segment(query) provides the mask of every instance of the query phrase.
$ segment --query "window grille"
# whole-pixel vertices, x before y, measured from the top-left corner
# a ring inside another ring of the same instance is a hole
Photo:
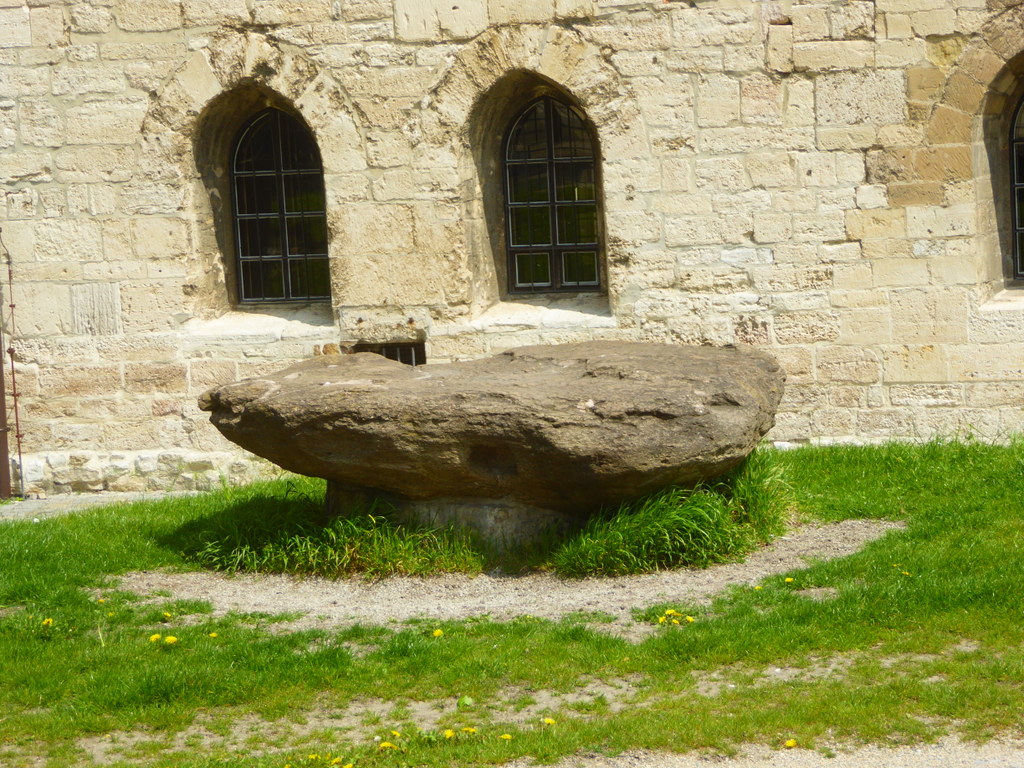
[[[1013,232],[1013,253],[1012,278],[1019,280],[1024,279],[1024,100],[1022,100],[1014,117],[1011,144],[1011,156],[1010,160],[1012,184]]]
[[[367,343],[355,344],[352,348],[352,353],[363,352],[371,352],[411,366],[426,364],[425,342],[392,342],[379,344]]]
[[[572,106],[550,97],[543,97],[528,105],[513,121],[505,142],[504,158],[506,231],[508,250],[509,289],[512,293],[546,291],[601,291],[601,245],[596,158],[591,133],[582,114]]]
[[[239,302],[325,301],[330,299],[330,289],[323,171],[319,151],[312,136],[298,120],[273,107],[259,113],[243,127],[236,140],[232,157],[232,191]]]

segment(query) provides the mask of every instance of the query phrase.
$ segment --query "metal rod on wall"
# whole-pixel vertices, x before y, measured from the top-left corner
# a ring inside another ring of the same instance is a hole
[[[2,238],[2,227],[0,227],[0,249],[6,261],[8,270],[9,314],[9,346],[4,331],[4,324],[0,317],[0,385],[0,443],[0,498],[10,498],[12,494],[9,436],[10,430],[6,400],[6,376],[4,356],[10,357],[10,366],[11,392],[15,427],[14,431],[18,457],[19,496],[24,497],[24,474],[21,442],[23,436],[20,429],[19,400],[15,367],[15,352],[13,344],[14,334],[13,271],[11,255]],[[2,283],[0,283],[0,306],[4,300]]]

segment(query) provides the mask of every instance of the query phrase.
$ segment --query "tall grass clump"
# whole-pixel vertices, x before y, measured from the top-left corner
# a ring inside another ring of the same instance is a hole
[[[394,575],[417,575],[440,572],[481,572],[484,560],[467,536],[451,528],[437,530],[400,524],[379,513],[376,507],[356,507],[326,522],[323,518],[323,490],[321,481],[303,479],[303,486],[292,495],[291,503],[268,506],[259,516],[227,515],[208,521],[203,530],[197,532],[185,554],[204,567],[220,571],[277,573],[334,578],[358,574],[370,577]]]
[[[781,532],[791,501],[791,493],[776,452],[764,449],[753,452],[741,466],[713,484],[703,484],[691,489],[671,488],[594,516],[578,534],[556,549],[551,558],[551,566],[563,576],[624,575],[681,567],[700,567],[740,557]]]

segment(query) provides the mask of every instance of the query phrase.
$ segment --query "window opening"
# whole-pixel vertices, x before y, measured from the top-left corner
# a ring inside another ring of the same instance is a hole
[[[553,291],[595,291],[601,289],[599,258],[600,249],[595,154],[590,132],[581,113],[569,105],[550,97],[542,97],[526,107],[514,121],[506,139],[504,158],[509,279],[510,292]]]
[[[351,349],[352,353],[365,352],[371,352],[414,367],[426,363],[425,342],[391,342],[389,343],[357,343]]]
[[[241,302],[330,300],[330,288],[323,169],[318,149],[311,135],[298,120],[272,107],[256,115],[240,132],[235,144],[232,165],[232,185],[239,296]]]
[[[1024,279],[1024,98],[1017,108],[1013,123],[1011,146],[1011,164],[1013,223],[1014,228],[1013,247],[1013,279]]]

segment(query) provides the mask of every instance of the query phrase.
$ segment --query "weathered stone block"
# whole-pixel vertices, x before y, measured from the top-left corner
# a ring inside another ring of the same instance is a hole
[[[483,31],[487,25],[487,6],[483,3],[476,3],[457,5],[441,0],[394,0],[394,15],[395,33],[399,40],[422,41],[450,38],[455,39],[463,39],[471,37]]]
[[[808,70],[817,72],[832,70],[845,70],[865,68],[874,64],[874,46],[869,41],[829,41],[823,42],[794,43],[793,56],[794,69],[798,71]]]
[[[184,393],[187,389],[187,382],[185,366],[178,363],[129,363],[124,366],[125,391],[133,393]]]
[[[740,118],[740,89],[737,80],[727,75],[703,75],[698,78],[697,95],[697,122],[699,126],[706,127],[725,126]]]
[[[30,19],[30,11],[26,6],[10,8],[0,8],[0,48],[11,48],[32,45],[32,35]]]
[[[40,370],[40,387],[50,397],[89,396],[108,395],[121,389],[121,377],[118,365],[64,365],[57,368],[45,368]]]
[[[872,350],[855,347],[829,346],[818,350],[817,377],[820,382],[840,382],[860,384],[870,384],[880,381],[881,373],[880,361]]]
[[[50,7],[39,7],[30,9],[31,32],[31,42],[33,46],[42,47],[51,47],[64,46],[69,43],[69,37],[64,15],[64,10],[62,6],[54,6]]]
[[[120,334],[123,329],[120,298],[120,286],[116,283],[86,283],[71,286],[70,291],[72,318],[72,332],[76,334],[98,336]]]
[[[820,122],[827,125],[856,125],[864,123],[882,124],[903,122],[906,118],[904,73],[893,70],[874,71],[864,70],[821,74],[816,80],[815,102]]]
[[[793,25],[771,25],[768,29],[768,33],[766,49],[766,64],[768,68],[780,73],[787,73],[792,72],[794,67],[793,52]]]
[[[906,208],[907,218],[907,236],[914,238],[939,237],[955,237],[973,234],[975,230],[975,221],[976,211],[971,204],[945,207],[932,206],[922,207],[910,207]]]
[[[139,32],[171,30],[180,27],[182,22],[181,7],[181,0],[117,0],[115,5],[114,12],[119,27],[126,31]]]

